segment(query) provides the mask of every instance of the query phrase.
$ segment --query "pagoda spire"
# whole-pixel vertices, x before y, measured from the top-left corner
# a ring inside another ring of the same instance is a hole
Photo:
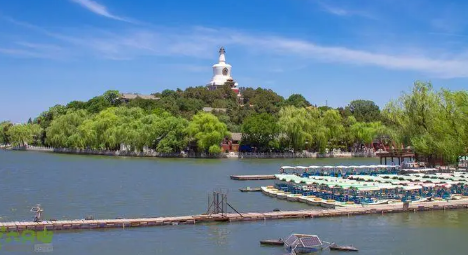
[[[221,47],[219,51],[219,63],[225,63],[225,51],[224,47]]]

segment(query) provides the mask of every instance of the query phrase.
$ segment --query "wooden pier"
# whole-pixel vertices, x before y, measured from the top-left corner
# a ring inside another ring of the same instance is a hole
[[[208,215],[198,215],[175,217],[142,218],[130,219],[114,219],[92,220],[69,220],[33,222],[0,222],[0,229],[10,232],[18,231],[31,230],[41,231],[45,229],[52,231],[67,230],[86,230],[116,228],[151,227],[152,226],[168,226],[194,224],[199,224],[213,222],[231,222],[254,221],[289,219],[309,219],[327,217],[348,217],[356,215],[366,215],[375,214],[384,215],[388,213],[411,212],[415,212],[437,210],[464,209],[468,209],[468,198],[462,200],[458,200],[438,202],[424,202],[411,204],[406,208],[399,204],[375,205],[371,206],[351,207],[343,207],[335,209],[321,210],[281,211],[258,213],[255,212],[239,214],[235,213]]]
[[[232,175],[229,177],[233,180],[272,180],[276,179],[275,175]]]
[[[388,151],[375,153],[380,159],[380,164],[384,164],[387,165],[387,158],[391,159],[392,164],[394,162],[394,158],[398,160],[398,165],[402,165],[401,164],[405,159],[406,158],[410,160],[414,160],[416,157],[415,153],[412,150],[408,149],[404,149],[398,150],[394,149]]]

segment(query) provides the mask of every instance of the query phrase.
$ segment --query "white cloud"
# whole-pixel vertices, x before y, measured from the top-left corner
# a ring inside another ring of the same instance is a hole
[[[362,10],[357,10],[341,6],[335,5],[333,5],[325,1],[320,0],[314,2],[324,11],[331,14],[338,16],[358,16],[371,19],[376,19],[374,16],[369,13]]]
[[[444,58],[432,56],[408,55],[398,55],[375,52],[339,47],[322,46],[307,41],[278,37],[260,38],[245,36],[241,42],[250,45],[254,44],[264,49],[269,49],[276,53],[284,56],[291,55],[305,59],[314,59],[329,62],[336,62],[348,64],[377,66],[390,69],[417,71],[442,78],[468,77],[468,59],[464,53],[458,55],[452,54],[444,54]],[[465,56],[459,58],[455,56]]]
[[[322,8],[326,11],[332,14],[339,16],[345,16],[350,15],[350,12],[347,10],[341,8],[333,7],[328,5],[322,4]]]
[[[64,49],[56,45],[48,44],[44,44],[32,43],[23,41],[13,43],[14,46],[0,47],[0,54],[9,55],[14,57],[23,58],[36,58],[43,59],[62,60],[69,59],[70,55],[72,52]]]
[[[73,53],[73,57],[93,57],[117,60],[127,60],[145,56],[157,56],[207,58],[216,58],[216,49],[220,46],[234,47],[239,52],[261,56],[264,60],[270,58],[281,59],[293,61],[299,65],[304,65],[312,61],[326,63],[342,63],[350,65],[361,65],[374,66],[389,69],[420,72],[432,77],[445,78],[468,77],[468,49],[457,52],[446,50],[442,52],[437,52],[421,49],[414,51],[392,47],[392,52],[378,51],[370,51],[363,45],[359,48],[341,47],[320,45],[310,41],[284,37],[262,35],[227,29],[221,29],[197,27],[191,28],[167,28],[134,29],[118,31],[112,33],[99,30],[88,30],[76,31],[72,34],[61,34],[20,22],[14,23],[42,33],[59,43],[62,48],[66,48]],[[289,66],[279,65],[275,68],[288,70]],[[41,52],[53,54],[51,50]],[[3,53],[7,54],[7,50],[3,47]],[[21,50],[16,53],[26,55]],[[9,49],[12,55],[14,49]],[[393,52],[405,52],[399,54]]]
[[[89,10],[90,11],[102,16],[113,19],[126,22],[134,23],[134,21],[130,20],[130,19],[118,16],[115,15],[110,13],[107,9],[107,7],[96,2],[91,0],[69,0],[76,3]]]

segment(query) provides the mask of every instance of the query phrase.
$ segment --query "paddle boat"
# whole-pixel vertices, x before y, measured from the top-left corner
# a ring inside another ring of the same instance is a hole
[[[284,242],[284,246],[286,250],[292,254],[304,254],[316,252],[322,250],[324,245],[320,239],[317,235],[294,234],[291,234]]]
[[[302,194],[291,194],[287,195],[286,199],[289,201],[293,202],[297,202],[298,201],[301,196],[302,198]]]

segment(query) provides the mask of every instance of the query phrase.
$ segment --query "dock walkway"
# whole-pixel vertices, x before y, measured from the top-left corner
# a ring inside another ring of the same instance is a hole
[[[233,180],[272,180],[276,179],[275,175],[232,175],[229,177]]]
[[[212,222],[234,222],[289,219],[296,219],[349,216],[375,214],[382,214],[404,212],[414,212],[435,210],[468,209],[468,199],[444,202],[427,202],[410,204],[406,210],[401,204],[396,204],[378,205],[358,207],[343,207],[335,209],[321,210],[281,211],[259,213],[255,212],[238,214],[231,213],[222,215],[221,214],[211,215],[198,215],[175,217],[142,218],[128,219],[77,220],[44,221],[40,222],[0,222],[0,229],[4,230],[8,232],[30,230],[36,230],[40,231],[45,229],[55,231],[81,229],[79,230],[94,229],[141,227],[158,226],[177,225],[196,224]]]

